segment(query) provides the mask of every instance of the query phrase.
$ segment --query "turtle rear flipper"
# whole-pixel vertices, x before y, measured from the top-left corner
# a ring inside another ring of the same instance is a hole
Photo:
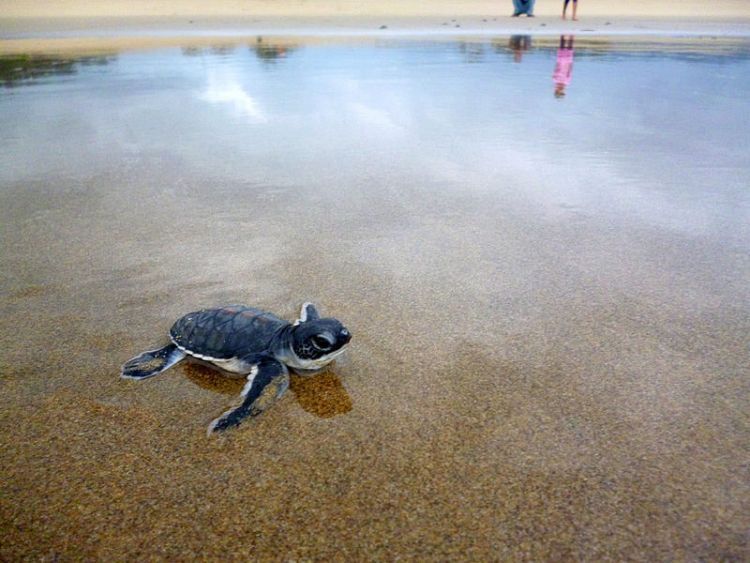
[[[173,343],[160,349],[151,351],[144,352],[128,361],[122,366],[121,377],[128,379],[135,379],[140,380],[152,377],[168,369],[184,359],[187,355],[176,347]]]

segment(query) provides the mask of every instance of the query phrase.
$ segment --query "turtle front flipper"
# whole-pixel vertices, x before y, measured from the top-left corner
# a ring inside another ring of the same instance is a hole
[[[135,357],[128,361],[122,366],[121,377],[127,379],[133,379],[140,380],[152,377],[168,369],[184,359],[187,355],[176,347],[173,343],[160,349],[145,352]]]
[[[301,307],[300,316],[298,320],[293,324],[297,325],[306,322],[319,319],[320,315],[316,308],[313,304],[309,302],[305,302]]]
[[[286,366],[271,356],[263,355],[255,355],[242,360],[252,365],[251,371],[247,378],[247,382],[240,395],[241,403],[237,406],[227,411],[211,423],[208,428],[208,435],[238,426],[248,417],[254,417],[262,413],[276,400],[282,396],[289,386],[289,376]]]

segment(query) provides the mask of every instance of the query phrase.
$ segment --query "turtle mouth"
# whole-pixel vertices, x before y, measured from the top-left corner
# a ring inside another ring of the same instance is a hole
[[[333,352],[325,357],[326,361],[330,361],[334,359],[344,353],[344,351],[348,348],[348,344],[345,344],[337,350]]]
[[[317,359],[303,359],[298,357],[295,366],[298,369],[310,371],[317,371],[322,369],[346,351],[347,345],[345,345],[326,355],[322,356]]]
[[[345,345],[333,352],[322,357],[316,361],[321,367],[327,365],[345,352],[348,345]]]

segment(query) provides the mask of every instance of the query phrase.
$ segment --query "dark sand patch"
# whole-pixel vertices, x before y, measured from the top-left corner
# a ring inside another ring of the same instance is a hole
[[[36,297],[45,294],[48,290],[45,286],[33,285],[11,292],[7,298],[11,300],[19,299],[23,299]]]
[[[299,404],[305,411],[321,418],[329,418],[347,413],[353,409],[353,401],[346,391],[340,379],[333,372],[327,371],[312,377],[292,376],[290,388]]]

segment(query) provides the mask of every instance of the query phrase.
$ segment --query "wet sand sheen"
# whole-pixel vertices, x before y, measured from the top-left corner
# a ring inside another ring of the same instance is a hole
[[[11,179],[6,171],[0,195],[2,393],[2,558],[281,558],[584,559],[744,558],[748,555],[747,386],[750,263],[745,230],[683,233],[626,215],[602,215],[584,204],[564,206],[524,198],[511,173],[490,182],[469,168],[435,183],[415,163],[387,165],[387,127],[365,131],[382,154],[361,144],[316,166],[310,154],[283,153],[273,130],[261,142],[211,165],[167,145],[143,145],[120,128],[139,99],[124,98],[112,129],[59,117],[81,140],[96,138],[101,148],[47,170],[55,155],[40,156],[38,173]],[[116,378],[122,361],[163,341],[173,319],[198,307],[243,300],[291,319],[308,298],[345,322],[355,336],[350,350],[318,381],[293,381],[290,394],[263,416],[230,435],[206,440],[205,425],[224,409],[241,384],[219,380],[199,366],[184,366],[139,385]],[[214,159],[210,143],[181,128],[169,132],[177,148],[193,143]],[[417,136],[424,152],[444,140]],[[535,186],[552,189],[543,173]],[[151,124],[136,120],[131,126],[148,130]]]

